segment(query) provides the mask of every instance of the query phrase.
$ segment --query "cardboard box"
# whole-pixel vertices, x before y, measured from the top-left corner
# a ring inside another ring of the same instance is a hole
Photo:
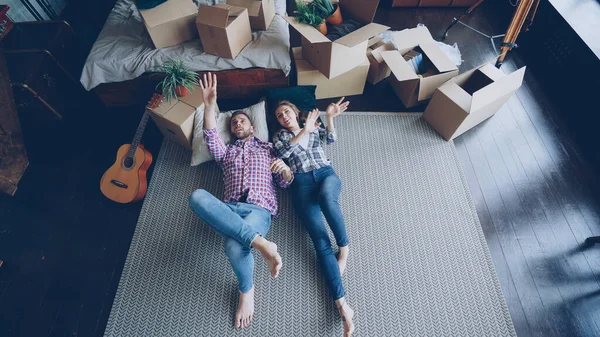
[[[355,95],[359,95],[363,93],[364,88],[369,70],[370,63],[366,58],[363,63],[347,72],[333,79],[329,79],[325,76],[311,64],[303,58],[301,46],[292,49],[297,71],[297,85],[317,85],[315,94],[317,99]]]
[[[367,57],[370,63],[369,73],[368,74],[367,81],[372,84],[376,84],[385,79],[391,75],[391,70],[384,61],[381,55],[381,52],[395,50],[395,48],[392,43],[384,43],[381,38],[376,38],[369,39],[369,46],[367,50]]]
[[[247,8],[249,16],[251,28],[254,30],[267,30],[276,14],[275,7],[275,0],[227,0],[226,4]]]
[[[340,0],[339,3],[344,20],[353,19],[365,25],[359,29],[336,40],[332,41],[322,34],[315,28],[309,25],[299,23],[294,16],[285,18],[302,36],[302,50],[304,58],[328,78],[330,79],[345,73],[363,63],[364,61],[369,39],[374,36],[390,28],[381,24],[372,23],[379,1],[380,0]]]
[[[200,5],[198,9],[196,24],[205,52],[227,58],[234,59],[248,43],[252,41],[252,36],[248,13],[246,8],[224,4],[218,4],[214,6]]]
[[[184,97],[179,97],[179,100],[174,99],[169,103],[165,100],[160,103],[156,108],[150,110],[150,115],[164,136],[176,142],[189,149],[192,149],[192,142],[195,110],[204,105],[200,86],[195,86],[194,90]]]
[[[518,89],[521,85],[525,71],[525,66],[510,74],[506,75],[491,64],[486,64],[456,77],[439,87],[435,92],[422,117],[445,139],[450,141],[495,114],[501,107]]]
[[[394,90],[404,105],[408,108],[423,103],[430,98],[438,87],[458,74],[458,68],[444,53],[436,44],[426,27],[419,27],[412,29],[407,29],[393,33],[394,42],[399,49],[396,51],[383,51],[381,55],[391,70],[393,76],[390,81]],[[415,72],[402,56],[403,55],[415,48],[425,56],[429,71],[421,76],[416,74]]]
[[[199,34],[194,24],[197,13],[197,9],[193,2],[184,0],[168,0],[154,8],[146,10],[139,10],[145,26],[156,48],[164,48],[174,46],[194,38]]]

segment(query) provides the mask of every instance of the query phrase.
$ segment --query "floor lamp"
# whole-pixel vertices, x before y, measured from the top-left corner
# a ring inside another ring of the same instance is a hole
[[[506,55],[509,51],[518,46],[515,42],[518,36],[521,31],[527,32],[532,23],[539,4],[539,0],[519,0],[510,23],[505,34],[490,36],[462,22],[461,19],[475,10],[484,0],[480,0],[470,7],[458,18],[454,18],[452,22],[445,31],[442,39],[444,40],[448,35],[449,30],[458,23],[490,39],[495,52],[497,56],[496,67],[499,69],[504,61]],[[499,54],[494,43],[494,39],[499,38],[504,37],[503,41],[500,46],[500,52]]]

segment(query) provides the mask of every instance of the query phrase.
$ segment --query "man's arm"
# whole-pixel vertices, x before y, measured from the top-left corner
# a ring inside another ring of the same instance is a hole
[[[203,100],[205,106],[204,111],[204,129],[207,130],[215,129],[217,125],[216,120],[215,111],[217,95],[217,79],[216,75],[209,72],[208,75],[204,74],[203,80],[200,81],[200,85],[202,90]]]
[[[270,151],[270,157],[271,163],[270,168],[278,185],[282,188],[286,188],[290,186],[294,178],[293,172],[291,171],[290,167],[285,164],[285,162],[277,157],[274,151]]]
[[[207,77],[206,73],[200,83],[202,92],[204,105],[204,137],[210,152],[218,163],[220,164],[226,153],[226,146],[218,133],[216,129],[217,124],[216,121],[216,110],[217,88],[217,79],[216,75],[209,72]]]
[[[345,97],[343,97],[335,103],[331,103],[326,110],[327,130],[321,129],[319,133],[321,140],[329,144],[334,143],[337,137],[335,130],[334,122],[334,118],[343,112],[347,110],[349,103],[348,101],[344,102]]]
[[[290,186],[294,180],[294,174],[290,168],[290,167],[285,164],[282,160],[274,156],[273,157],[273,161],[271,164],[271,171],[278,185],[282,188],[286,188]]]

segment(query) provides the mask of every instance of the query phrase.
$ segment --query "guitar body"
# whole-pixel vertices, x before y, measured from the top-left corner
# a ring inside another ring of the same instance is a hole
[[[137,147],[132,162],[127,160],[127,155],[132,144],[124,144],[119,148],[115,163],[103,174],[100,184],[100,188],[103,194],[108,198],[116,202],[123,203],[135,202],[140,200],[145,196],[147,189],[146,173],[152,162],[152,156],[150,152],[143,148],[141,144]]]

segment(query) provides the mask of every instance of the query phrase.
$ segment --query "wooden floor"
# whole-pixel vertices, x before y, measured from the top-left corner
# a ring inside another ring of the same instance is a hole
[[[541,89],[542,75],[527,72],[523,86],[495,116],[459,138],[455,141],[504,294],[519,336],[600,336],[600,246],[581,248],[586,237],[600,234],[597,174],[591,171],[553,109],[553,97],[547,97]],[[0,336],[101,336],[105,327],[141,205],[120,205],[105,199],[99,192],[99,180],[104,170],[109,167],[120,144],[130,142],[142,112],[142,107],[104,110],[94,103],[71,115],[63,122],[46,121],[43,114],[21,117],[31,163],[15,197],[0,196],[0,259],[6,263],[0,268]],[[453,17],[461,13],[463,9],[380,9],[375,21],[390,25],[395,31],[424,22],[437,39]],[[464,60],[461,71],[495,59],[488,40],[458,25],[451,31],[447,43],[457,42]],[[368,85],[363,96],[350,98],[352,111],[406,111],[385,82],[374,87]],[[503,32],[507,18],[489,2],[476,11],[469,21],[480,29],[495,34]],[[155,126],[150,122],[143,140],[146,147],[156,156],[162,139]],[[503,69],[507,72],[523,65],[518,53],[513,51]],[[230,101],[219,103],[225,109],[240,107],[250,102]],[[319,107],[324,108],[329,101],[319,101]]]

